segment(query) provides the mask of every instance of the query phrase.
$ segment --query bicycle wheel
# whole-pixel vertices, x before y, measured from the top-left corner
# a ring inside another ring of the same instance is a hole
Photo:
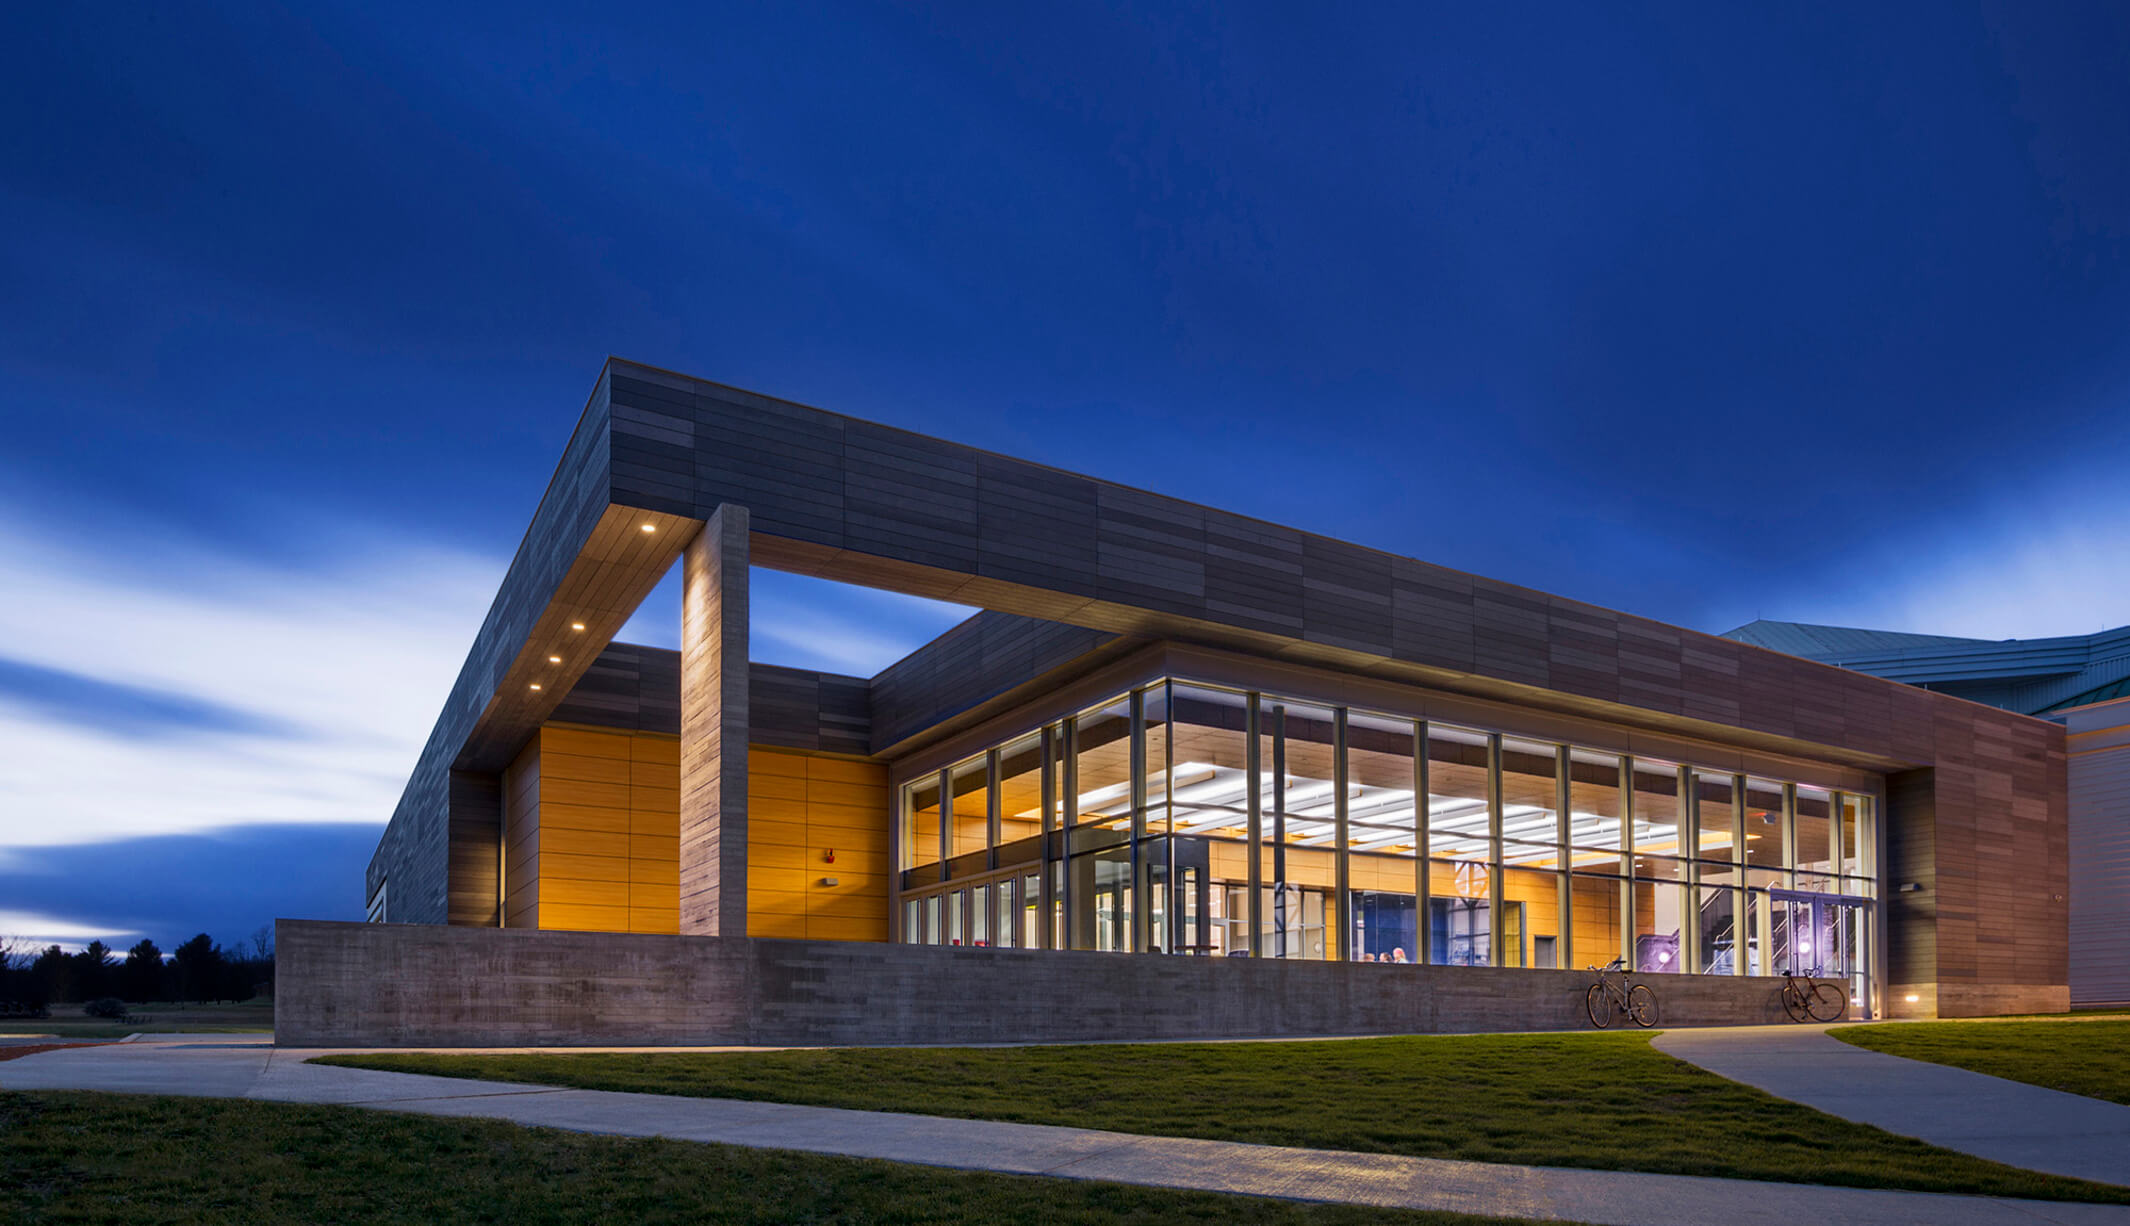
[[[1629,990],[1627,1007],[1629,1014],[1638,1025],[1644,1028],[1654,1027],[1658,1021],[1658,1004],[1654,991],[1645,984],[1636,984]]]
[[[1846,1011],[1847,997],[1841,990],[1827,983],[1821,983],[1814,986],[1804,1002],[1806,1011],[1815,1021],[1828,1022],[1839,1020]]]
[[[1589,988],[1586,997],[1587,1012],[1593,1027],[1601,1029],[1610,1028],[1616,1009],[1613,1000],[1606,994],[1603,984],[1592,984]]]
[[[1786,983],[1780,990],[1781,1002],[1785,1010],[1794,1022],[1802,1023],[1808,1020],[1809,1014],[1804,993],[1793,985]]]

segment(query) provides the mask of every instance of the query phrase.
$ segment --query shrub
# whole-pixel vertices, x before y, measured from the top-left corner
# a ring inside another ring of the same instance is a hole
[[[123,1022],[127,1017],[127,1007],[123,1001],[115,997],[101,997],[83,1004],[83,1012],[89,1016]]]

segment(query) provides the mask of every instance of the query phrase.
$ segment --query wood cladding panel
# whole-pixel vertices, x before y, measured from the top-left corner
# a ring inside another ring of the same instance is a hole
[[[749,816],[747,860],[748,936],[885,941],[888,935],[888,893],[887,830],[890,814],[886,767],[882,764],[802,754],[758,746],[749,751]]]
[[[678,932],[677,744],[672,737],[640,732],[551,726],[542,728],[505,774],[510,837],[505,853],[510,864],[510,926],[625,932]],[[587,799],[606,800],[607,804],[576,803]]]

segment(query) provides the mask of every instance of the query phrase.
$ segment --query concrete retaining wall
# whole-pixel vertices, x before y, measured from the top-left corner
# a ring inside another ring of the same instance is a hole
[[[1172,957],[855,943],[282,920],[277,925],[277,1043],[290,1046],[867,1045],[1238,1038],[1586,1028],[1587,972]],[[1743,1024],[1783,1020],[1776,978],[1653,976],[1665,1025]]]

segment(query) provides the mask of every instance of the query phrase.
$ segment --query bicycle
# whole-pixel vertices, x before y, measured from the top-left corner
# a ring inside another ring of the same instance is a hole
[[[1630,984],[1624,958],[1616,958],[1604,967],[1588,967],[1598,977],[1586,993],[1586,1006],[1592,1025],[1600,1029],[1609,1028],[1616,1017],[1628,1017],[1643,1028],[1654,1027],[1658,1021],[1658,1004],[1654,991],[1645,984]],[[1616,972],[1619,978],[1617,984],[1609,976]]]
[[[1846,993],[1825,982],[1815,982],[1820,973],[1820,967],[1815,967],[1806,975],[1785,971],[1785,983],[1780,992],[1783,1006],[1794,1021],[1800,1023],[1808,1021],[1831,1022],[1839,1020],[1844,1014],[1848,1003]]]

